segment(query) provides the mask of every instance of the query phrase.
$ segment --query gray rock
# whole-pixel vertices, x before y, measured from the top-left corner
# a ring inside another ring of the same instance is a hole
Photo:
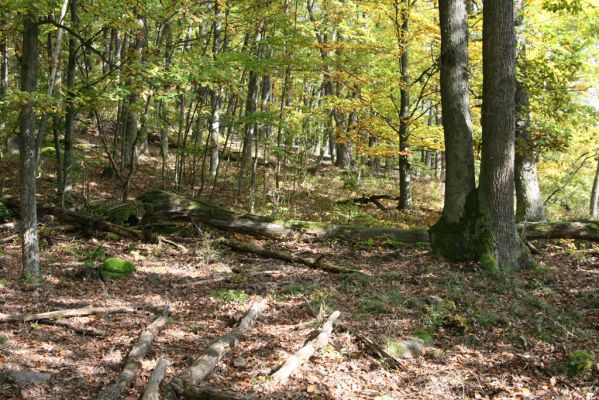
[[[51,378],[51,374],[32,371],[22,370],[11,370],[6,372],[6,376],[9,381],[22,388],[25,387],[42,383],[47,381]]]

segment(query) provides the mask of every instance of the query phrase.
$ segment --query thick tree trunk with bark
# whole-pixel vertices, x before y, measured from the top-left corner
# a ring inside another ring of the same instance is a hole
[[[408,124],[409,114],[409,92],[410,84],[408,43],[407,36],[409,29],[409,10],[410,4],[408,0],[402,0],[402,6],[401,17],[402,21],[401,30],[402,40],[401,38],[402,53],[400,61],[402,84],[400,95],[400,117],[399,140],[399,149],[400,197],[397,209],[403,210],[410,209],[412,205],[411,180],[411,170],[409,160],[409,128]]]
[[[37,87],[38,54],[39,50],[38,43],[39,27],[33,10],[28,10],[24,17],[23,25],[23,51],[21,61],[21,90],[32,96],[21,111],[19,125],[20,139],[19,143],[20,157],[20,178],[21,202],[20,206],[21,222],[22,262],[22,274],[24,278],[30,277],[37,278],[41,277],[37,223],[36,189],[37,149],[35,127],[35,115],[33,95]]]
[[[466,227],[473,216],[465,209],[467,197],[475,190],[475,178],[471,120],[469,106],[468,61],[468,25],[466,5],[463,0],[439,0],[439,8],[441,39],[440,72],[441,78],[442,120],[446,152],[446,172],[444,205],[442,217],[430,230],[431,242],[434,253],[451,259],[464,253],[463,249],[455,249],[467,245],[470,238]]]
[[[517,79],[515,93],[515,113],[516,123],[515,127],[516,143],[515,166],[515,182],[517,203],[516,216],[517,221],[542,221],[546,220],[545,214],[537,177],[537,163],[534,151],[530,129],[529,97],[524,83]],[[517,61],[521,70],[520,74],[525,75],[526,55],[526,47],[523,22],[524,15],[524,0],[515,0],[515,24]]]
[[[223,91],[219,83],[213,89],[211,95],[211,109],[210,132],[210,172],[212,177],[215,177],[218,169],[219,159],[219,148],[218,148],[220,136],[221,113],[223,98]],[[213,60],[217,60],[221,45],[221,41],[222,19],[223,19],[222,10],[223,5],[221,0],[214,0],[213,42],[212,46]]]
[[[513,15],[513,0],[496,0],[485,2],[483,9],[483,68],[482,153],[479,194],[480,216],[479,221],[481,225],[479,240],[483,246],[480,259],[488,268],[507,270],[516,269],[528,263],[529,252],[519,241],[516,230],[514,211],[514,147],[515,125],[514,113],[515,85],[515,57]],[[488,233],[484,231],[488,225]]]
[[[66,111],[65,122],[64,145],[64,156],[62,191],[62,206],[69,204],[72,193],[72,177],[71,170],[73,166],[73,148],[74,124],[76,115],[75,96],[74,90],[75,88],[75,77],[77,61],[76,56],[78,45],[77,39],[71,34],[69,37],[68,47],[69,51],[67,67],[67,88]],[[78,0],[71,0],[70,6],[72,26],[75,30],[78,25],[78,18],[77,14]]]

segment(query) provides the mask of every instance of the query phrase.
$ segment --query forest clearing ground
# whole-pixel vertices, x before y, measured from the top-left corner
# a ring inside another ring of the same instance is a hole
[[[90,239],[51,223],[42,230],[55,242],[43,248],[46,282],[37,285],[19,281],[19,245],[15,242],[4,246],[6,255],[0,259],[2,312],[34,312],[93,305],[100,306],[123,305],[160,307],[169,300],[173,308],[172,322],[158,335],[127,398],[138,398],[157,360],[164,357],[170,361],[165,381],[192,363],[209,344],[233,326],[256,296],[269,296],[269,308],[238,344],[227,353],[206,383],[209,388],[231,390],[248,398],[328,398],[332,399],[387,398],[549,398],[559,396],[580,398],[597,391],[598,368],[571,380],[563,374],[563,365],[574,350],[596,351],[599,347],[599,294],[596,288],[599,258],[592,255],[573,256],[554,244],[542,244],[543,249],[556,255],[536,270],[498,277],[480,270],[476,264],[449,264],[431,256],[428,248],[387,248],[369,243],[344,244],[335,242],[322,244],[289,242],[276,245],[307,255],[322,254],[338,266],[352,266],[368,275],[337,275],[234,252],[217,245],[217,231],[204,230],[204,237],[170,237],[191,250],[186,254],[170,244],[152,245],[133,242]],[[132,315],[100,315],[68,319],[73,325],[105,331],[104,338],[82,337],[62,327],[28,323],[2,323],[0,332],[5,339],[0,355],[4,367],[50,373],[50,381],[21,390],[23,398],[91,398],[120,372],[122,362],[144,328],[156,317],[142,308]],[[414,335],[429,343],[423,355],[404,359],[402,370],[387,370],[365,353],[351,335],[336,329],[329,343],[283,385],[275,389],[267,377],[287,356],[300,348],[308,335],[334,310],[341,310],[341,325],[392,348],[393,344]],[[97,275],[83,265],[98,246],[104,247],[105,257],[120,256],[135,262],[139,273],[127,280],[108,280],[105,293]],[[211,285],[185,287],[178,284],[231,274],[230,280]],[[231,273],[240,271],[279,270],[283,273],[273,278]],[[14,398],[16,388],[4,383],[0,388],[0,397]]]

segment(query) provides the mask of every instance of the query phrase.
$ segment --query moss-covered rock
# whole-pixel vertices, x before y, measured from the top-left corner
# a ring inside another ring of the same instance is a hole
[[[129,277],[135,273],[136,269],[134,265],[130,261],[118,258],[107,258],[104,262],[100,268],[99,272],[103,278],[123,279]]]

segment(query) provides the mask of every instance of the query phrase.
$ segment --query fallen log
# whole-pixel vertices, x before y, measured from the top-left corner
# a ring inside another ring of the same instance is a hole
[[[326,262],[322,261],[322,257],[314,259],[302,257],[279,250],[266,248],[262,246],[230,240],[221,242],[226,246],[234,250],[247,253],[251,253],[259,255],[263,257],[277,259],[291,263],[298,263],[306,266],[312,269],[317,269],[332,273],[361,273],[360,271],[353,269],[335,266]]]
[[[191,387],[186,389],[185,393],[183,394],[183,398],[187,400],[241,400],[248,399],[248,397],[232,391],[227,391],[210,389],[206,388],[193,388]]]
[[[305,221],[283,221],[268,217],[236,212],[213,204],[202,201],[192,200],[173,193],[162,191],[150,191],[142,194],[139,199],[144,205],[144,210],[143,224],[150,223],[161,220],[174,220],[199,222],[219,229],[261,237],[280,239],[287,238],[295,234],[320,239],[367,240],[373,238],[390,240],[396,242],[413,243],[429,241],[427,229],[400,229],[389,227],[369,227],[349,225],[342,225]]]
[[[160,400],[160,385],[165,375],[168,364],[167,360],[161,358],[156,365],[150,376],[147,384],[142,395],[141,400]]]
[[[274,382],[278,384],[286,381],[292,373],[306,361],[319,349],[327,345],[330,336],[333,330],[333,324],[340,315],[340,311],[335,311],[329,317],[321,329],[316,338],[307,341],[301,349],[294,354],[287,358],[283,365],[275,372],[271,376]]]
[[[212,374],[218,363],[229,349],[234,346],[239,339],[257,319],[267,307],[267,300],[264,298],[257,298],[253,303],[247,313],[236,328],[214,341],[204,353],[188,368],[173,378],[165,387],[162,392],[164,399],[176,399],[182,396],[188,389],[196,387],[209,376]]]
[[[113,382],[102,390],[96,398],[98,400],[115,400],[119,399],[122,393],[127,390],[141,369],[141,364],[156,337],[169,321],[170,311],[170,305],[167,304],[161,316],[159,317],[143,331],[141,333],[135,345],[130,351],[126,359],[126,361],[121,373]]]
[[[39,214],[49,214],[53,215],[58,219],[66,223],[84,227],[93,230],[113,233],[119,236],[136,240],[156,242],[156,238],[151,233],[137,230],[112,223],[106,220],[96,218],[83,214],[68,210],[48,204],[38,203],[37,208]],[[17,215],[18,215],[20,207],[19,201],[14,198],[4,198],[3,200],[9,209]]]
[[[135,312],[134,308],[123,306],[118,306],[116,307],[87,307],[75,309],[68,309],[41,313],[23,314],[6,314],[0,313],[0,322],[26,322],[50,319],[56,319],[79,316],[86,316],[96,314],[128,313]]]
[[[529,240],[548,239],[572,239],[594,241],[599,241],[599,221],[595,221],[575,222],[539,222],[518,224],[518,231]]]
[[[193,200],[166,191],[150,191],[141,195],[139,199],[144,205],[143,223],[150,223],[165,219],[200,222],[219,229],[261,237],[284,239],[294,235],[299,235],[314,239],[368,240],[372,239],[403,243],[429,243],[429,231],[424,228],[402,229],[391,227],[370,227],[351,225],[342,225],[305,221],[282,221],[273,218],[238,212],[206,202]],[[529,240],[542,239],[574,239],[599,241],[599,221],[589,221],[587,222],[546,222],[517,224],[518,231]]]

